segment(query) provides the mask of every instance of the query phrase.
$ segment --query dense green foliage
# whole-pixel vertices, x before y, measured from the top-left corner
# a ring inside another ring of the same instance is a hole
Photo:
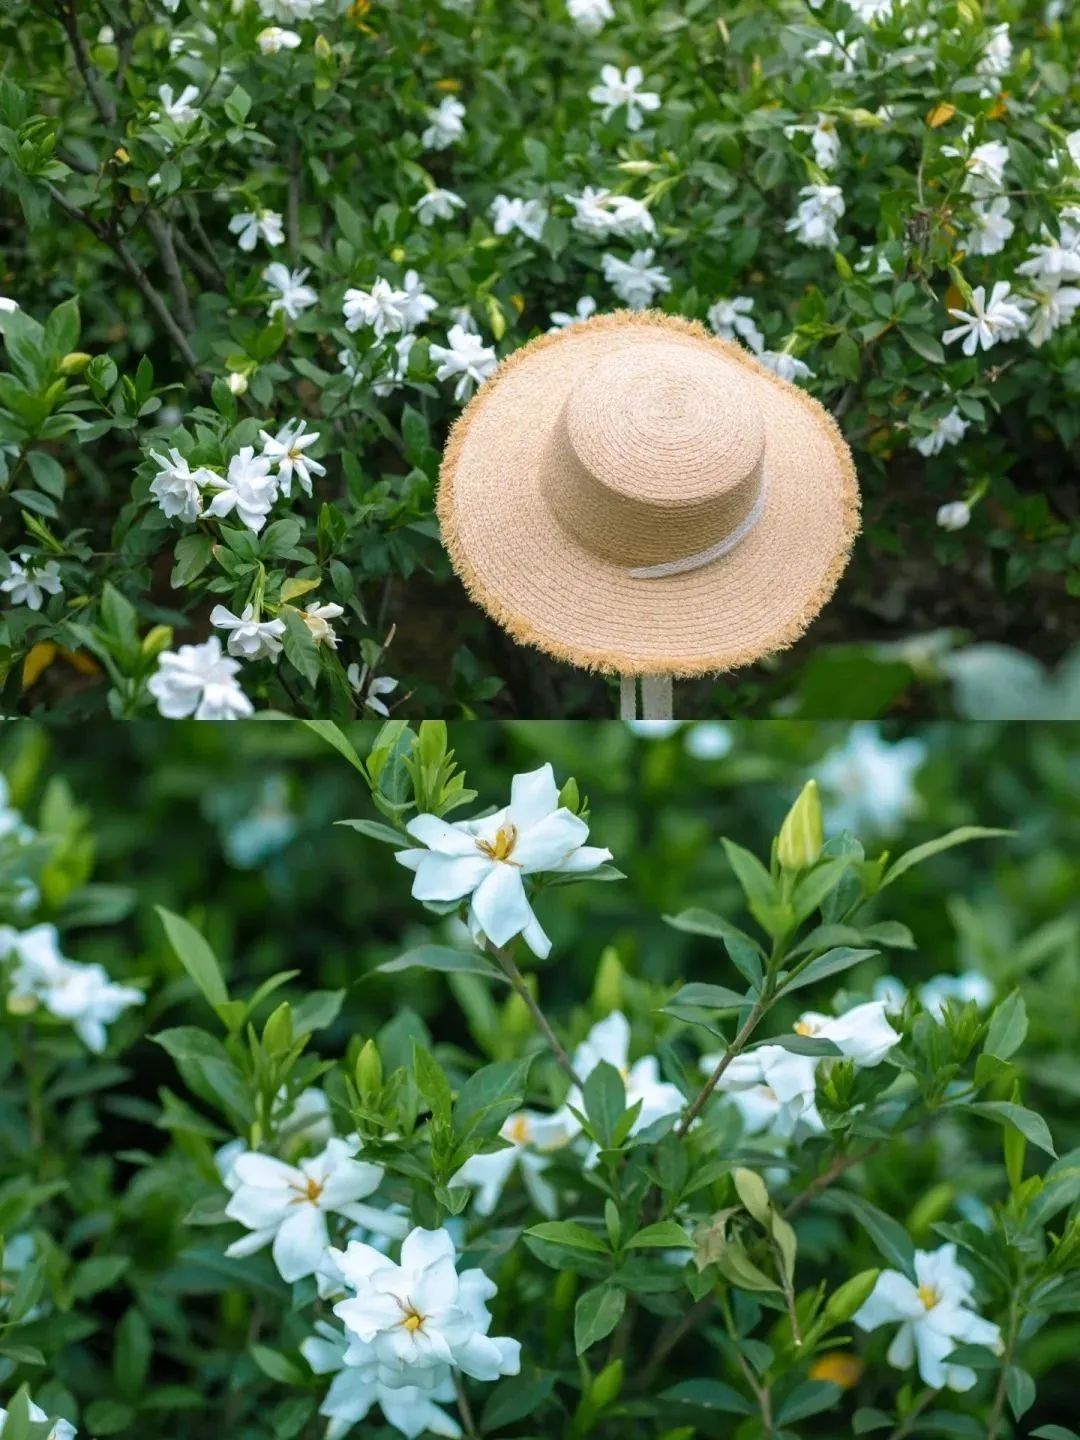
[[[492,1331],[522,1342],[521,1373],[489,1385],[466,1379],[461,1417],[451,1395],[443,1414],[485,1436],[710,1436],[1067,1436],[1074,1412],[1070,1371],[1080,1331],[1076,1264],[1080,794],[1076,735],[1060,727],[935,726],[907,735],[780,723],[635,732],[615,724],[453,728],[449,758],[439,729],[315,733],[301,726],[114,726],[55,733],[9,726],[0,761],[24,828],[5,810],[0,896],[14,930],[55,922],[64,954],[146,994],[115,1018],[100,1057],[55,1013],[14,1000],[16,955],[7,954],[0,1034],[0,1224],[8,1254],[0,1306],[1,1405],[22,1384],[51,1417],[68,1416],[87,1435],[312,1437],[327,1384],[306,1363],[313,1318],[334,1319],[309,1278],[286,1284],[268,1254],[224,1256],[244,1230],[229,1219],[214,1150],[227,1141],[293,1157],[317,1147],[280,1128],[288,1100],[314,1085],[327,1094],[337,1134],[355,1130],[387,1173],[371,1204],[407,1206],[410,1224],[452,1228],[468,1260],[497,1282]],[[567,1094],[567,1080],[501,967],[514,949],[478,951],[455,918],[421,908],[391,850],[415,808],[470,817],[505,802],[513,776],[549,763],[611,863],[608,884],[539,884],[532,897],[553,949],[543,961],[518,945],[515,959],[574,1065],[590,1030],[618,1010],[631,1022],[631,1055],[591,1069],[578,1106],[599,1158],[579,1139],[554,1151],[544,1175],[558,1195],[554,1221],[512,1174],[490,1215],[454,1172],[522,1104],[549,1113]],[[968,1391],[932,1390],[886,1361],[886,1333],[851,1325],[878,1273],[948,1242],[956,1243],[980,1316],[1001,1328],[1005,1355],[975,1343],[960,1348],[978,1379]],[[679,1137],[676,1112],[637,1128],[622,1087],[641,1087],[643,1056],[659,1059],[647,1095],[699,1095],[698,1056],[765,1039],[815,1059],[821,1134],[755,1130],[723,1085],[700,1101],[701,1120]],[[902,1038],[866,1069],[791,1027],[806,1010],[847,1012],[889,973],[908,995],[887,1013]],[[809,797],[782,823],[809,776],[819,780],[829,845],[821,859]],[[933,1003],[927,980],[964,976],[971,1003]],[[374,1412],[356,1433],[393,1437]]]

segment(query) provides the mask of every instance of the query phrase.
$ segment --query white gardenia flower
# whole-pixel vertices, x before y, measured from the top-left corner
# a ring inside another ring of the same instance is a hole
[[[1011,340],[1024,331],[1028,323],[1025,311],[1012,297],[1011,287],[1008,282],[1000,281],[995,283],[988,300],[983,285],[975,287],[972,293],[972,312],[949,308],[949,314],[962,323],[945,332],[942,338],[946,344],[963,339],[963,354],[973,356],[980,347],[987,351],[1000,341]]]
[[[397,851],[394,859],[415,873],[411,894],[417,899],[438,902],[470,899],[469,924],[496,946],[504,946],[518,933],[541,959],[548,955],[552,946],[532,911],[522,878],[533,873],[582,873],[594,870],[611,858],[609,850],[585,845],[589,830],[584,821],[560,805],[551,763],[512,778],[510,805],[485,818],[450,823],[428,814],[418,816],[406,826],[408,834],[426,848]]]
[[[859,1069],[876,1067],[901,1038],[885,1018],[886,1004],[885,1000],[873,1000],[854,1007],[838,1017],[831,1017],[815,1012],[805,1012],[794,1026],[796,1034],[830,1041],[838,1046],[844,1058],[851,1060]]]
[[[8,297],[0,296],[0,313],[11,313],[20,309],[18,302]]]
[[[782,1138],[791,1139],[800,1125],[811,1133],[821,1133],[824,1127],[816,1106],[816,1065],[814,1057],[794,1054],[777,1045],[764,1045],[736,1056],[727,1066],[716,1087],[718,1091],[729,1094],[742,1116],[745,1129],[751,1135],[766,1131]],[[703,1055],[700,1063],[703,1073],[711,1074],[720,1062],[721,1054]]]
[[[626,122],[629,130],[636,131],[642,126],[643,113],[656,111],[661,105],[659,93],[641,90],[644,79],[642,67],[636,65],[630,66],[623,74],[616,65],[606,64],[601,68],[601,82],[589,89],[588,97],[593,103],[602,107],[601,117],[603,121],[609,120],[620,107],[625,106],[627,111]]]
[[[475,386],[483,384],[497,368],[498,359],[494,348],[485,346],[479,336],[467,330],[459,323],[450,328],[445,346],[432,344],[429,351],[431,358],[437,365],[436,376],[439,381],[457,378],[454,394],[455,402],[462,403],[470,397]]]
[[[465,106],[453,96],[445,96],[437,108],[428,110],[429,126],[422,132],[421,141],[424,148],[440,150],[447,148],[463,137],[465,132],[464,122]]]
[[[590,318],[596,312],[597,303],[592,296],[583,296],[577,302],[573,312],[561,311],[555,311],[550,314],[551,325],[547,333],[555,333],[570,326]]]
[[[226,382],[230,391],[234,395],[239,396],[245,394],[248,389],[248,381],[247,377],[243,372],[235,371],[229,371]]]
[[[350,1335],[345,1364],[359,1368],[365,1376],[394,1388],[413,1385],[429,1390],[443,1378],[446,1364],[480,1381],[520,1373],[520,1344],[514,1339],[488,1336],[491,1318],[485,1303],[496,1293],[496,1286],[480,1268],[457,1274],[455,1245],[448,1231],[416,1228],[403,1240],[399,1264],[369,1245],[353,1241],[342,1251],[331,1249],[330,1253],[353,1295],[332,1307]]]
[[[316,1087],[308,1087],[296,1097],[284,1115],[274,1115],[274,1130],[279,1148],[297,1150],[324,1146],[334,1136],[329,1102],[324,1092]],[[214,1153],[214,1162],[223,1183],[229,1191],[235,1191],[241,1183],[234,1173],[235,1161],[249,1150],[245,1139],[235,1139],[219,1147]],[[279,1105],[288,1104],[288,1089],[282,1085],[275,1098]]]
[[[547,207],[539,199],[523,199],[500,194],[496,196],[490,207],[493,228],[495,235],[508,235],[515,230],[530,239],[539,240],[548,217]]]
[[[407,298],[405,292],[381,277],[377,277],[369,291],[354,287],[346,290],[343,302],[343,313],[347,330],[354,331],[363,327],[372,327],[378,339],[405,330],[404,316],[407,308]]]
[[[877,834],[891,834],[910,812],[915,802],[914,778],[926,758],[926,743],[912,736],[893,745],[882,738],[873,723],[861,723],[852,727],[844,744],[827,755],[814,774],[827,799],[825,810],[830,835],[846,829],[856,833],[867,830]]]
[[[419,222],[425,226],[432,226],[437,219],[449,220],[453,218],[454,212],[465,207],[465,201],[455,192],[437,187],[425,192],[412,208]]]
[[[377,1379],[370,1379],[364,1369],[352,1367],[346,1362],[350,1344],[347,1336],[325,1321],[315,1321],[316,1334],[301,1342],[300,1349],[315,1374],[335,1374],[318,1413],[329,1420],[325,1440],[342,1440],[377,1404],[387,1424],[412,1440],[429,1434],[459,1440],[464,1433],[458,1422],[435,1402],[453,1402],[456,1394],[450,1366],[431,1372],[432,1386],[423,1389],[414,1385],[390,1386]]]
[[[631,1134],[637,1133],[663,1118],[680,1114],[687,1102],[677,1086],[661,1079],[658,1060],[650,1054],[631,1063],[629,1057],[631,1030],[624,1013],[615,1011],[593,1026],[585,1040],[575,1050],[572,1060],[574,1071],[583,1082],[603,1060],[613,1065],[623,1077],[628,1108],[641,1101],[641,1109],[631,1129]],[[567,1105],[584,1113],[585,1107],[583,1094],[575,1086],[567,1096]],[[579,1122],[571,1115],[566,1123],[576,1129]]]
[[[720,298],[710,308],[707,315],[709,325],[719,337],[730,340],[740,337],[744,339],[752,350],[760,354],[764,348],[764,337],[751,316],[754,301],[751,297],[738,296],[730,299]]]
[[[1063,213],[1060,225],[1060,236],[1056,237],[1043,228],[1044,241],[1028,246],[1028,258],[1017,267],[1019,273],[1045,284],[1054,284],[1064,281],[1080,279],[1080,226],[1071,223],[1069,216],[1078,214],[1072,209]]]
[[[801,199],[796,215],[786,222],[785,231],[796,233],[796,238],[805,245],[817,248],[833,248],[839,244],[835,224],[845,214],[845,204],[841,187],[834,185],[810,184],[799,190]]]
[[[319,441],[320,432],[306,432],[306,419],[287,422],[274,437],[262,429],[259,433],[263,446],[262,457],[276,468],[276,477],[279,493],[286,498],[290,498],[292,479],[295,474],[303,491],[310,497],[313,493],[313,476],[326,475],[326,467],[303,452]]]
[[[231,217],[228,226],[229,232],[236,235],[239,248],[248,253],[253,250],[260,237],[271,247],[280,244],[284,241],[283,218],[279,213],[266,208],[251,212],[242,212]]]
[[[841,151],[841,145],[834,118],[827,114],[819,112],[813,125],[793,125],[784,127],[784,134],[788,139],[799,133],[809,134],[816,162],[821,170],[829,170],[838,162]]]
[[[157,91],[165,116],[178,126],[185,127],[198,119],[201,113],[199,109],[192,103],[198,98],[199,90],[196,85],[187,85],[175,98],[172,86],[168,84],[162,84]],[[151,119],[160,119],[162,115],[158,112],[153,112]]]
[[[473,1155],[453,1177],[452,1184],[467,1185],[474,1190],[473,1205],[477,1214],[487,1216],[493,1213],[506,1183],[515,1169],[520,1170],[522,1180],[532,1202],[542,1214],[552,1218],[558,1209],[555,1190],[541,1175],[548,1165],[550,1153],[566,1145],[580,1127],[565,1106],[553,1115],[525,1109],[510,1117],[503,1125],[499,1134],[508,1146],[496,1152]]]
[[[614,11],[611,0],[567,0],[567,10],[570,18],[580,30],[591,35],[599,33],[606,22],[614,18]]]
[[[1007,196],[999,196],[987,201],[976,201],[972,207],[974,221],[964,240],[968,254],[988,256],[1000,253],[1014,232],[1015,226],[1009,216],[1010,202]]]
[[[14,956],[17,961],[9,976],[8,1010],[14,1013],[27,1013],[40,1005],[57,1018],[69,1021],[84,1044],[95,1054],[103,1053],[107,1042],[106,1025],[113,1023],[127,1008],[145,1003],[141,990],[113,982],[100,964],[86,964],[69,960],[62,955],[56,926],[41,923],[21,932],[9,927],[0,927],[0,957]]]
[[[210,623],[216,627],[228,631],[227,650],[230,655],[245,660],[276,659],[283,647],[280,638],[285,632],[285,623],[279,619],[261,621],[254,619],[254,607],[250,603],[245,607],[240,616],[236,616],[223,605],[219,604],[210,613]]]
[[[965,191],[972,194],[987,195],[1001,189],[1003,184],[1005,167],[1009,159],[1008,145],[999,141],[988,141],[974,147],[966,162],[967,174],[964,185]],[[943,147],[942,154],[955,154],[960,153],[951,147]]]
[[[189,523],[198,519],[202,504],[201,487],[218,483],[220,478],[212,471],[202,466],[192,472],[187,460],[173,447],[166,457],[155,451],[148,452],[160,469],[149,485],[149,491],[156,499],[163,513],[170,518],[177,518]]]
[[[416,335],[407,332],[397,340],[392,348],[395,356],[394,361],[371,382],[371,389],[376,396],[383,397],[400,388],[407,377],[411,351],[416,341]]]
[[[310,19],[324,0],[257,0],[257,6],[261,14],[267,18],[286,21]]]
[[[346,671],[346,679],[351,688],[362,696],[362,702],[365,707],[384,717],[389,717],[389,708],[381,697],[393,693],[397,688],[399,683],[397,679],[389,676],[371,676],[367,665],[362,669],[356,662],[349,665]]]
[[[958,976],[943,974],[925,982],[917,992],[922,1005],[936,1018],[941,1019],[947,1001],[955,1001],[962,1005],[974,1002],[979,1009],[985,1009],[993,1002],[994,988],[992,982],[979,972],[968,971]]]
[[[225,517],[236,511],[237,516],[246,527],[257,534],[263,528],[277,495],[278,480],[271,472],[271,460],[264,455],[255,456],[254,446],[244,446],[232,457],[225,477],[215,476],[213,484],[218,488],[206,512],[217,517]]]
[[[10,595],[12,605],[24,605],[36,612],[42,608],[46,594],[57,595],[63,591],[58,562],[52,560],[42,562],[25,550],[20,552],[18,560],[10,557],[8,574],[0,583],[0,590]]]
[[[762,350],[757,355],[758,361],[783,380],[794,383],[806,379],[813,379],[815,372],[805,363],[786,351]]]
[[[420,325],[426,323],[430,314],[437,308],[438,302],[424,290],[422,282],[417,271],[410,269],[405,273],[402,285],[404,297],[403,316],[405,329],[411,332]]]
[[[326,1216],[333,1212],[390,1236],[403,1234],[401,1218],[360,1202],[376,1190],[384,1175],[382,1167],[355,1158],[355,1143],[333,1137],[319,1154],[293,1165],[264,1154],[249,1151],[239,1156],[231,1166],[232,1194],[224,1212],[252,1232],[230,1245],[225,1253],[231,1257],[246,1256],[271,1245],[274,1262],[283,1279],[290,1283],[315,1273],[330,1243]]]
[[[77,1435],[76,1427],[66,1420],[60,1418],[54,1422],[52,1427],[45,1436],[45,1440],[74,1440]],[[48,1414],[32,1401],[28,1401],[27,1412],[30,1420],[36,1424],[50,1420]],[[8,1416],[8,1410],[0,1406],[0,1436],[4,1433]]]
[[[868,24],[891,17],[893,7],[893,0],[848,0],[849,6],[863,23]]]
[[[260,31],[256,37],[257,43],[262,55],[276,55],[282,50],[295,49],[301,45],[301,37],[297,32],[277,26],[269,26]]]
[[[973,1297],[974,1279],[957,1261],[955,1245],[949,1243],[932,1252],[915,1251],[914,1264],[917,1284],[893,1269],[881,1273],[869,1298],[854,1316],[854,1323],[867,1332],[889,1323],[901,1325],[886,1354],[890,1364],[899,1369],[908,1369],[916,1360],[923,1383],[935,1389],[968,1390],[976,1383],[976,1372],[966,1366],[945,1364],[945,1357],[963,1344],[985,1345],[1000,1354],[1002,1346],[1000,1327],[980,1317],[969,1305]]]
[[[1047,341],[1056,330],[1070,323],[1080,303],[1080,287],[1052,283],[1037,292],[1029,302],[1030,314],[1027,338],[1033,346],[1039,347]]]
[[[1006,74],[1011,67],[1013,48],[1008,25],[1004,22],[993,27],[989,39],[975,68],[977,73],[988,76],[997,77]]]
[[[309,272],[308,268],[293,271],[281,262],[273,262],[262,271],[262,277],[270,287],[279,293],[269,303],[268,313],[271,317],[280,311],[284,312],[289,319],[296,320],[303,311],[318,303],[318,293],[314,288],[304,283]]]
[[[965,528],[971,520],[971,509],[966,501],[953,501],[941,505],[936,512],[936,522],[939,527],[948,531],[955,531]]]
[[[236,660],[224,656],[218,636],[212,636],[200,645],[183,645],[176,652],[166,651],[159,658],[157,670],[147,683],[147,689],[156,701],[160,714],[169,719],[230,720],[244,718],[252,714],[254,707],[239,685],[236,676],[241,667]]]
[[[627,195],[617,194],[606,189],[586,186],[580,195],[566,194],[564,198],[573,207],[575,214],[571,223],[574,228],[587,235],[602,239],[616,236],[624,238],[636,235],[653,235],[657,232],[655,222],[646,204]]]
[[[834,35],[829,35],[805,51],[805,58],[810,59],[820,58],[832,60],[840,64],[844,73],[851,74],[862,61],[864,48],[862,37],[850,38],[844,30],[837,30]]]
[[[939,453],[948,445],[955,445],[962,440],[971,422],[965,421],[955,406],[945,415],[933,421],[929,431],[911,440],[911,446],[927,458]],[[938,523],[942,524],[939,511]]]
[[[610,283],[616,294],[630,309],[637,310],[647,309],[657,294],[669,293],[671,286],[671,280],[661,267],[652,264],[655,254],[654,248],[633,251],[629,261],[624,261],[609,253],[602,255],[602,268],[605,279]]]
[[[344,609],[340,604],[332,603],[321,604],[314,600],[299,612],[308,628],[316,645],[324,644],[336,650],[340,639],[329,622],[344,614]]]

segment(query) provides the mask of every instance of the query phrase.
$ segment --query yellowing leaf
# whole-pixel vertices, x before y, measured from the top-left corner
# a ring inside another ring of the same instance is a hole
[[[310,579],[293,578],[286,581],[282,587],[281,596],[282,603],[288,603],[318,588],[322,582],[320,578]]]
[[[22,687],[24,691],[32,687],[39,677],[54,661],[58,653],[58,648],[53,642],[39,642],[33,646],[24,659],[22,675]]]
[[[947,123],[956,113],[956,106],[948,102],[943,102],[938,103],[927,115],[926,123],[932,128],[937,128]]]

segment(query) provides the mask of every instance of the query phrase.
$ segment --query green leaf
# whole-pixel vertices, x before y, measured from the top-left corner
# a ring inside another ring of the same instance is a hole
[[[1036,1401],[1036,1385],[1031,1375],[1017,1365],[1010,1365],[1006,1372],[1006,1395],[1015,1419],[1019,1420],[1031,1407]]]
[[[453,1112],[455,1133],[460,1136],[479,1131],[495,1133],[503,1122],[497,1118],[500,1112],[506,1115],[519,1107],[523,1099],[529,1071],[534,1057],[530,1055],[520,1059],[495,1062],[476,1071],[460,1088]]]
[[[53,361],[58,362],[75,349],[79,339],[81,325],[78,301],[76,297],[71,297],[60,304],[52,311],[45,323],[43,341],[45,350]]]
[[[797,1033],[782,1033],[781,1035],[756,1042],[748,1048],[753,1049],[765,1046],[776,1046],[784,1049],[790,1053],[818,1057],[836,1057],[842,1055],[841,1049],[833,1042],[818,1036],[804,1036]]]
[[[174,564],[170,578],[170,585],[175,589],[183,589],[202,573],[210,562],[212,551],[212,542],[209,536],[201,535],[188,535],[178,540],[174,552]]]
[[[778,993],[788,994],[848,969],[861,962],[878,954],[876,949],[855,949],[844,946],[840,946],[817,957],[791,979],[781,984]]]
[[[306,1384],[306,1375],[300,1367],[279,1352],[268,1347],[256,1344],[251,1347],[250,1353],[259,1369],[271,1379],[283,1384],[294,1386]]]
[[[816,1202],[851,1216],[863,1227],[889,1265],[900,1271],[913,1283],[917,1283],[914,1266],[914,1245],[904,1228],[895,1220],[859,1196],[849,1191],[836,1189],[822,1193]]]
[[[575,1308],[574,1333],[576,1354],[581,1356],[594,1344],[606,1337],[616,1326],[624,1313],[626,1301],[626,1293],[615,1285],[603,1284],[585,1292],[578,1298]]]
[[[336,825],[352,829],[382,843],[389,844],[397,848],[408,848],[412,843],[406,835],[381,822],[362,818],[358,819],[345,819],[334,821]]]
[[[627,1243],[626,1249],[639,1248],[690,1248],[692,1243],[682,1226],[673,1221],[665,1220],[648,1225],[634,1235]]]
[[[159,906],[156,909],[173,951],[210,1005],[216,1009],[228,1002],[229,996],[217,959],[204,937],[185,919]]]
[[[662,1400],[729,1414],[749,1415],[755,1413],[755,1405],[731,1386],[722,1381],[710,1379],[694,1379],[681,1382],[663,1391],[658,1398]]]
[[[136,1417],[136,1412],[130,1405],[108,1399],[100,1399],[94,1401],[87,1407],[85,1421],[91,1433],[96,1436],[105,1436],[119,1433],[130,1428]]]
[[[138,1400],[145,1381],[152,1349],[152,1335],[149,1325],[138,1308],[133,1306],[127,1310],[116,1329],[113,1351],[113,1369],[119,1391],[124,1399],[134,1403]]]
[[[851,866],[853,856],[846,856],[821,863],[803,877],[797,886],[791,899],[796,920],[800,922],[816,911],[828,895],[835,889]]]
[[[780,913],[780,898],[778,888],[767,870],[752,853],[724,837],[722,843],[729,862],[744,893],[751,912],[769,935],[779,934],[786,927]]]
[[[702,908],[693,907],[683,911],[676,915],[667,915],[663,917],[666,923],[680,931],[726,940],[734,939],[756,947],[756,942],[741,929],[722,917]]]
[[[1080,1436],[1075,1431],[1056,1424],[1047,1424],[1031,1432],[1030,1440],[1080,1440]]]
[[[608,1244],[596,1234],[577,1222],[571,1221],[548,1221],[529,1228],[524,1233],[535,1238],[576,1249],[602,1254],[610,1254]]]
[[[1034,1145],[1056,1158],[1056,1154],[1051,1133],[1044,1119],[1034,1111],[1016,1103],[1004,1101],[974,1102],[966,1107],[971,1112],[993,1120],[997,1123],[1012,1126]]]
[[[1006,829],[974,826],[965,826],[957,828],[943,836],[916,847],[900,856],[886,871],[879,888],[889,885],[913,867],[934,856],[956,846],[975,840],[1013,835],[1014,831]]]
[[[236,124],[243,124],[249,114],[252,102],[250,96],[242,86],[237,85],[225,99],[223,107],[227,117]]]
[[[834,1382],[822,1381],[808,1381],[797,1386],[782,1403],[776,1413],[777,1423],[789,1423],[812,1416],[832,1407],[843,1393],[842,1387]]]
[[[601,1146],[605,1148],[613,1144],[616,1129],[626,1109],[626,1095],[624,1082],[618,1070],[607,1061],[601,1061],[593,1069],[585,1080],[582,1090],[585,1112]]]
[[[1028,1023],[1024,1001],[1019,991],[1014,989],[996,1008],[991,1019],[983,1049],[985,1053],[1001,1060],[1008,1060],[1021,1046],[1027,1033]]]
[[[532,1416],[551,1395],[555,1384],[555,1375],[539,1373],[518,1375],[499,1382],[494,1388],[482,1414],[481,1428],[484,1433],[495,1432],[528,1416]]]
[[[313,686],[317,683],[320,673],[320,658],[318,648],[306,623],[297,609],[286,604],[281,610],[280,616],[286,627],[282,642],[286,658],[306,681]],[[324,725],[332,722],[306,721],[309,726]]]
[[[339,726],[332,721],[320,720],[303,720],[303,724],[321,738],[341,755],[357,770],[367,778],[364,764],[353,746]],[[356,825],[359,829],[360,822],[343,821],[339,823]]]
[[[667,1004],[671,1005],[688,1006],[712,1010],[729,1010],[741,1008],[751,1003],[747,997],[724,986],[705,983],[692,983],[683,986]]]
[[[507,978],[495,964],[479,953],[462,952],[436,945],[422,945],[374,968],[369,974],[392,974],[416,968],[445,973],[473,974],[508,984]]]

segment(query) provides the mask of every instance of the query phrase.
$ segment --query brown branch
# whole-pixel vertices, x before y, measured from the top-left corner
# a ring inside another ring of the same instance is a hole
[[[678,1124],[674,1132],[677,1137],[683,1137],[706,1104],[729,1065],[740,1053],[764,1014],[767,1006],[763,1001],[757,1000],[752,1008],[746,1020],[727,1049],[703,1087]]]
[[[153,210],[147,209],[145,216],[146,224],[156,244],[172,297],[180,327],[189,335],[194,329],[195,325],[186,285],[177,255],[171,224],[164,216]]]
[[[115,104],[100,84],[98,73],[91,60],[78,26],[74,4],[58,0],[58,17],[67,34],[76,62],[100,118],[108,130],[116,124],[117,113]]]
[[[834,1182],[838,1177],[876,1152],[883,1142],[879,1141],[857,1153],[836,1157],[827,1169],[819,1175],[789,1203],[783,1212],[784,1218],[789,1219],[800,1212],[807,1205]]]

